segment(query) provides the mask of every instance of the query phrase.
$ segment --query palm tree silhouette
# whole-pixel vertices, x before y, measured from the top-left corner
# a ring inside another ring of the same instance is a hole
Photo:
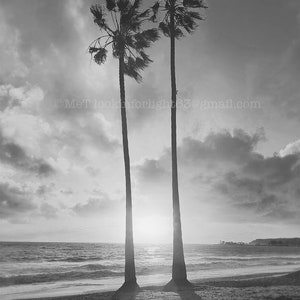
[[[177,150],[177,137],[176,128],[177,124],[176,115],[177,91],[176,84],[175,51],[175,40],[184,36],[184,31],[190,34],[196,29],[198,20],[204,20],[197,10],[197,9],[206,8],[206,6],[202,0],[165,0],[159,1],[152,7],[152,9],[156,18],[159,11],[163,11],[163,19],[159,24],[159,28],[170,40],[170,55],[171,77],[171,98],[172,102],[171,109],[171,138],[172,160],[172,186],[173,208],[173,255],[172,276],[172,280],[167,286],[171,287],[172,285],[181,286],[190,285],[187,279],[186,267],[184,255],[182,236],[181,218],[180,209],[178,183]]]
[[[100,65],[106,61],[108,51],[107,48],[111,46],[113,57],[119,60],[119,83],[120,89],[121,111],[123,149],[125,169],[126,193],[126,228],[125,251],[125,281],[121,289],[127,289],[131,290],[138,287],[136,277],[134,255],[133,230],[132,217],[132,202],[129,152],[125,98],[125,75],[134,78],[137,82],[141,82],[142,78],[140,72],[152,62],[148,55],[144,52],[145,48],[150,47],[151,43],[157,40],[159,36],[157,29],[152,29],[142,30],[142,24],[150,20],[151,9],[141,10],[141,0],[130,1],[128,0],[106,0],[106,6],[94,5],[90,9],[96,23],[103,34],[91,43],[89,47],[89,51],[96,63]]]

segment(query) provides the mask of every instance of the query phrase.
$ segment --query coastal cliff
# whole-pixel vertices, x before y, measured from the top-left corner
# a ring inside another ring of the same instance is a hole
[[[256,239],[249,243],[249,245],[260,246],[287,246],[300,247],[300,238],[277,238],[273,239]]]

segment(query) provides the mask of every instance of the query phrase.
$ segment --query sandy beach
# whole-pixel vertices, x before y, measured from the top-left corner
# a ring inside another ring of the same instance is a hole
[[[88,294],[68,296],[66,297],[42,298],[42,300],[94,300],[99,299],[107,300],[111,299],[120,300],[170,300],[240,300],[294,300],[300,300],[300,271],[291,273],[282,275],[276,274],[262,274],[247,276],[240,276],[228,278],[219,278],[212,281],[208,279],[199,281],[193,281],[193,288],[170,291],[164,291],[164,286],[141,287],[140,290],[134,293],[121,293],[111,292]]]

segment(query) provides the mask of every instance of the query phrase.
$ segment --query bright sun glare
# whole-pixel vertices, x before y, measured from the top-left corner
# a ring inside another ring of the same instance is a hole
[[[135,240],[142,243],[145,242],[158,243],[169,242],[169,235],[171,231],[171,223],[166,218],[154,216],[150,216],[142,219],[138,219],[135,224]]]

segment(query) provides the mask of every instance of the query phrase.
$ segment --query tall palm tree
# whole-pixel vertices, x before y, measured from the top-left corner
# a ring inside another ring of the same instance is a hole
[[[141,78],[140,72],[152,62],[148,55],[144,52],[145,48],[150,47],[151,43],[157,40],[159,36],[157,29],[152,29],[142,30],[142,24],[150,20],[151,9],[141,10],[141,0],[129,1],[131,0],[106,0],[105,7],[100,5],[94,5],[90,8],[95,22],[98,26],[102,35],[92,42],[89,47],[89,51],[95,62],[100,65],[104,63],[107,57],[108,47],[111,47],[113,56],[119,61],[119,83],[120,89],[121,111],[123,149],[125,169],[126,195],[126,227],[125,250],[125,281],[122,288],[127,289],[133,289],[137,287],[134,256],[133,230],[132,213],[132,202],[130,168],[130,162],[128,140],[127,124],[125,100],[125,80],[124,75],[134,78],[137,82],[141,82]]]
[[[207,7],[202,0],[163,0],[157,2],[152,8],[154,15],[154,20],[160,9],[163,13],[163,19],[159,24],[159,28],[170,40],[170,56],[171,78],[171,99],[172,103],[171,108],[171,139],[172,161],[172,187],[173,209],[173,254],[172,275],[172,279],[168,286],[174,285],[179,286],[189,285],[187,278],[186,266],[184,256],[181,221],[178,182],[177,151],[177,136],[176,129],[177,125],[176,114],[177,92],[176,83],[175,52],[175,40],[184,36],[184,31],[189,34],[195,31],[198,21],[203,19],[198,10]]]

